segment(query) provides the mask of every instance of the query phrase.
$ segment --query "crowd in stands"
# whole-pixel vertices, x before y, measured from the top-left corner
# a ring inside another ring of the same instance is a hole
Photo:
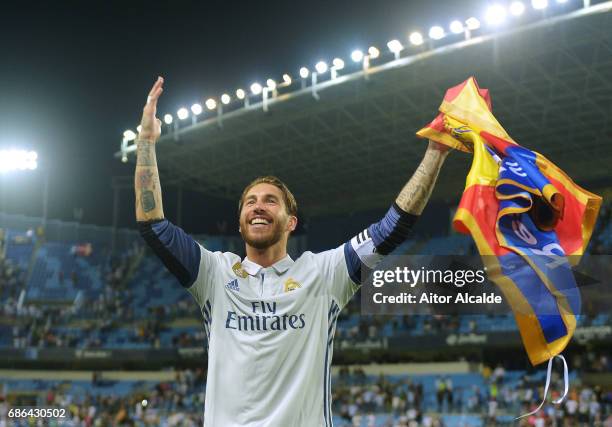
[[[26,272],[17,265],[10,259],[6,259],[0,251],[0,295],[3,301],[10,299],[17,300],[21,291],[25,288],[25,276]]]
[[[354,425],[356,419],[379,413],[392,413],[398,424],[408,426],[443,426],[443,419],[431,414],[477,414],[489,425],[503,424],[506,415],[526,414],[536,409],[542,398],[543,381],[541,377],[524,375],[518,378],[508,378],[503,367],[499,364],[494,370],[485,367],[482,373],[483,383],[455,388],[450,376],[436,377],[434,389],[427,395],[417,377],[413,378],[407,377],[391,379],[382,375],[370,382],[359,367],[350,372],[346,367],[342,369],[334,386],[334,408],[348,427]],[[561,406],[548,405],[529,418],[525,418],[521,425],[546,426],[592,426],[599,425],[612,414],[612,392],[604,393],[600,387],[577,386],[572,388],[565,402]],[[552,382],[554,390],[563,390],[558,378]],[[551,398],[559,398],[559,391],[554,391]]]
[[[114,334],[126,335],[125,342],[139,346],[160,347],[163,332],[168,330],[172,321],[178,318],[192,318],[192,331],[178,331],[163,342],[165,346],[175,345],[204,347],[205,335],[201,326],[199,309],[188,294],[172,278],[157,259],[149,254],[154,270],[151,274],[141,273],[140,282],[137,288],[130,280],[144,255],[145,244],[138,241],[117,256],[108,256],[99,264],[91,264],[90,269],[102,285],[94,294],[77,293],[75,299],[49,304],[30,301],[26,292],[27,266],[20,265],[5,256],[6,243],[14,246],[29,243],[28,252],[23,258],[29,261],[34,250],[33,241],[26,232],[19,233],[8,242],[5,231],[0,228],[0,297],[0,317],[5,327],[0,332],[0,346],[8,345],[14,348],[36,347],[41,348],[57,347],[86,348],[100,348],[108,345]],[[68,243],[61,246],[69,258],[76,260],[66,264],[73,266],[78,258],[86,259],[99,254],[99,248],[89,243]],[[170,304],[162,299],[146,300],[148,290],[161,286],[157,280],[160,274],[167,278],[162,285],[170,289],[172,294],[182,296]],[[54,274],[59,287],[76,288],[80,280],[77,271],[60,268]],[[137,304],[136,288],[145,298],[144,304]],[[44,232],[37,243],[44,244]],[[67,265],[58,259],[59,266]]]
[[[10,323],[12,335],[10,342],[14,348],[37,347],[41,348],[54,347],[75,347],[80,344],[86,347],[99,347],[102,343],[95,337],[99,331],[104,332],[133,320],[133,305],[130,298],[130,289],[126,279],[128,271],[133,267],[143,252],[144,246],[136,242],[132,247],[118,256],[109,257],[107,262],[99,268],[99,273],[103,278],[104,287],[94,300],[87,300],[80,295],[68,304],[40,304],[29,302],[25,295],[27,271],[12,260],[5,257],[4,252],[0,252],[0,293],[1,299],[0,316]],[[91,244],[66,246],[72,257],[86,257],[91,255],[92,248]],[[68,280],[74,283],[78,280],[75,271],[67,273],[61,270],[57,272],[57,280],[61,284]],[[79,332],[66,332],[64,327],[70,327],[73,323],[78,323]],[[85,342],[79,342],[88,332],[96,332],[90,337],[85,337]]]
[[[0,316],[5,316],[9,318],[23,316],[35,316],[40,312],[38,308],[32,305],[28,305],[18,304],[21,294],[25,289],[26,271],[11,259],[5,257],[4,253],[0,250],[0,300],[2,303],[0,306]]]
[[[592,351],[581,352],[574,355],[571,365],[574,369],[580,372],[591,373],[605,373],[612,372],[612,361],[610,358],[610,352],[602,351],[601,350],[597,351],[591,350]]]
[[[148,426],[199,427],[203,424],[206,373],[203,369],[190,370],[177,370],[173,381],[165,382],[144,386],[125,395],[110,393],[94,393],[109,385],[95,371],[85,393],[77,393],[62,383],[38,394],[34,402],[28,402],[34,407],[67,408],[66,416],[59,425],[69,427]],[[0,427],[11,426],[33,426],[28,419],[8,420],[8,409],[13,406],[7,402],[7,397],[0,387]]]
[[[560,405],[552,405],[549,400],[558,398],[562,385],[556,376],[552,382],[552,396],[542,409],[513,425],[515,417],[535,410],[542,400],[543,380],[542,376],[507,370],[500,365],[493,369],[485,367],[480,374],[459,374],[437,375],[431,384],[432,375],[366,375],[363,369],[343,367],[333,379],[332,386],[335,426],[440,427],[447,425],[479,426],[512,425],[541,427],[552,426],[564,427],[609,426],[612,421],[612,392],[581,384],[580,378],[574,378],[567,399]],[[203,421],[206,377],[204,369],[188,370],[176,370],[173,381],[142,384],[123,395],[96,392],[109,384],[95,372],[86,392],[77,393],[66,384],[61,383],[39,393],[31,406],[68,408],[69,416],[62,425],[79,427],[102,426],[201,426]],[[6,425],[9,394],[0,388],[0,426]],[[450,422],[452,416],[467,420],[462,423]]]

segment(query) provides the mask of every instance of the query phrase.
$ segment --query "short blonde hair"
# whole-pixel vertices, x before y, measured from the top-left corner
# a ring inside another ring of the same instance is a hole
[[[297,216],[297,203],[294,196],[285,184],[277,177],[268,175],[270,176],[265,176],[257,177],[246,186],[240,198],[238,207],[239,207],[238,213],[240,214],[243,206],[244,200],[249,190],[256,185],[264,183],[273,185],[280,189],[283,195],[285,207],[289,215],[293,216]]]

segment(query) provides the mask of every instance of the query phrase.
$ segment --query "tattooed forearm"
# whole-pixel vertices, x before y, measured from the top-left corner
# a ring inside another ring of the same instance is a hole
[[[148,141],[142,140],[136,141],[137,145],[137,165],[144,166],[156,166],[156,162],[155,149],[154,143]]]
[[[146,221],[164,218],[161,191],[155,153],[155,147],[154,143],[147,141],[137,140],[137,158],[135,176],[136,210],[136,215],[137,221]]]
[[[433,190],[438,175],[444,160],[447,154],[436,150],[428,149],[423,159],[411,178],[401,191],[396,200],[397,205],[404,211],[414,215],[420,215],[426,205]]]

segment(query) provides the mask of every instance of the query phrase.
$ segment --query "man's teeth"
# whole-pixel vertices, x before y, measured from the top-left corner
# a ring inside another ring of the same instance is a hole
[[[252,226],[253,225],[257,224],[261,224],[265,225],[269,224],[269,221],[265,219],[261,218],[256,218],[251,221]]]

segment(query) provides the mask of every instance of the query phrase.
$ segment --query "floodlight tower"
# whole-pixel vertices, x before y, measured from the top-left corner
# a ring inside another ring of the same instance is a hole
[[[2,195],[4,198],[4,176],[7,175],[27,171],[33,171],[38,169],[38,152],[20,149],[8,149],[6,150],[0,150],[0,176],[2,176]],[[48,213],[48,170],[45,169],[42,174],[43,185],[42,204],[42,222],[43,228],[46,224]],[[6,206],[3,199],[3,206]]]

